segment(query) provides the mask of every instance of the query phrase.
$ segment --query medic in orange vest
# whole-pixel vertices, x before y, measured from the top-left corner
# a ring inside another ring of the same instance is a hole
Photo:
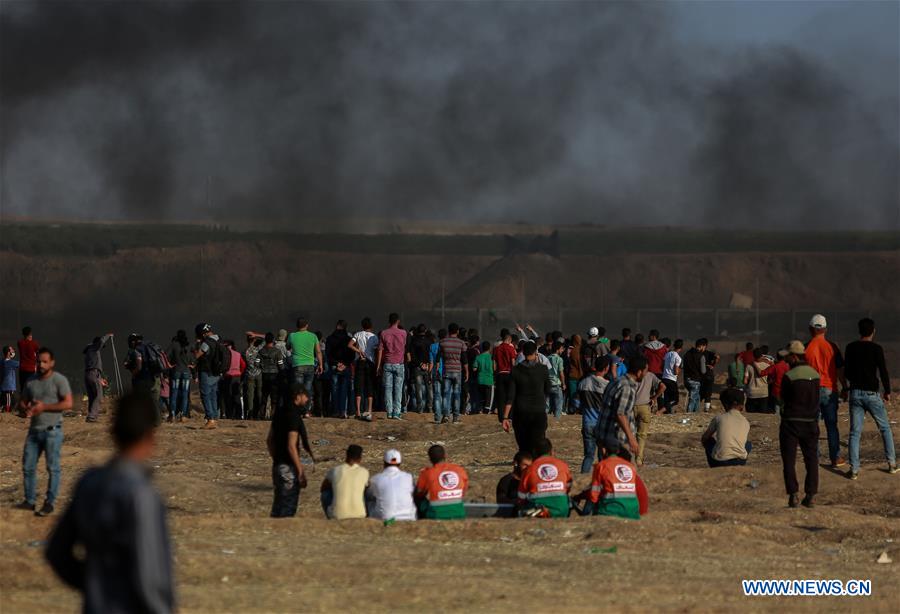
[[[536,447],[536,457],[520,479],[518,504],[523,515],[540,517],[568,517],[570,512],[569,490],[572,484],[572,476],[566,463],[552,455],[552,443],[546,438]]]
[[[468,477],[466,472],[461,466],[447,462],[445,449],[439,445],[432,445],[427,452],[432,465],[422,470],[419,476],[414,495],[421,517],[432,519],[463,519],[466,514],[463,499],[468,486]]]
[[[583,515],[610,515],[633,519],[640,519],[641,515],[646,514],[649,508],[647,491],[634,466],[630,461],[630,453],[619,445],[618,439],[612,438],[604,446],[604,459],[594,465],[591,488],[581,493],[576,499],[587,499]]]

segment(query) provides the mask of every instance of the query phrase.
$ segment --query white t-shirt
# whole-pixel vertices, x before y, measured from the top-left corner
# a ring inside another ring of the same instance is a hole
[[[676,351],[672,350],[667,353],[664,360],[663,379],[673,381],[677,381],[677,376],[674,369],[682,367],[682,357]]]
[[[414,482],[412,475],[401,470],[396,466],[386,467],[384,471],[372,477],[367,492],[369,497],[374,499],[374,504],[370,510],[370,517],[383,520],[395,519],[399,521],[404,520],[416,520],[416,508],[413,500]]]
[[[326,478],[331,484],[333,492],[333,501],[328,510],[329,517],[339,520],[354,518],[366,518],[364,495],[369,476],[368,472],[363,466],[344,463],[333,468],[327,473]]]
[[[367,360],[373,363],[375,362],[377,350],[379,343],[378,335],[369,331],[359,331],[352,336],[357,345],[365,354]]]

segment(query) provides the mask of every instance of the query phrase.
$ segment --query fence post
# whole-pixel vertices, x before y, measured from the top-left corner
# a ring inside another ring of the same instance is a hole
[[[715,336],[720,336],[720,313],[718,308],[714,308],[714,330]]]

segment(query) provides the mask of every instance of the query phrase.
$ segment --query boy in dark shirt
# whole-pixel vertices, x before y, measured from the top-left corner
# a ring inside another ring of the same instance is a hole
[[[514,457],[513,470],[501,478],[497,485],[496,492],[496,502],[499,504],[510,504],[515,505],[518,500],[518,491],[521,478],[525,471],[531,464],[533,459],[531,454],[523,451],[518,451]]]

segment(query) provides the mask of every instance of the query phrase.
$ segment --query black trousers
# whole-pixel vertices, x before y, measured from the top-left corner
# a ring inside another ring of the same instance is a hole
[[[499,373],[495,375],[495,394],[498,417],[499,421],[502,422],[503,418],[504,409],[507,403],[509,396],[509,391],[511,380],[511,373]]]
[[[546,436],[547,424],[547,413],[543,412],[537,412],[513,414],[512,421],[512,425],[519,451],[530,453],[533,458],[537,458],[536,449]]]
[[[671,412],[674,407],[678,405],[679,401],[679,391],[677,382],[667,379],[661,380],[665,386],[664,395],[664,401],[667,412]]]
[[[261,377],[261,395],[259,403],[259,413],[260,419],[270,419],[278,405],[278,373],[263,373]],[[267,408],[267,405],[271,399],[271,406]]]
[[[798,444],[802,453],[806,473],[804,487],[804,491],[806,495],[816,494],[818,489],[818,462],[817,449],[819,433],[819,426],[817,421],[806,422],[783,420],[780,425],[779,434],[780,449],[783,465],[783,472],[786,491],[788,495],[800,492],[795,468]]]

